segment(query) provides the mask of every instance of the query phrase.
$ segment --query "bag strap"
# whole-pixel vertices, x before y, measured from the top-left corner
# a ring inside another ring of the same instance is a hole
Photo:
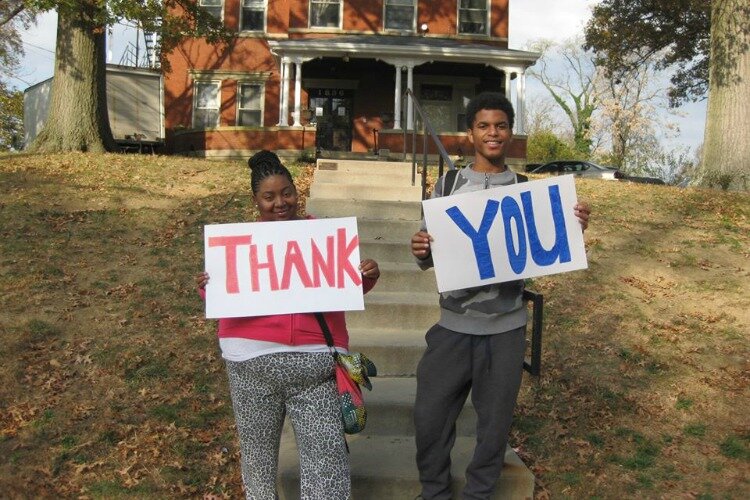
[[[338,359],[338,352],[335,348],[335,346],[332,335],[325,319],[324,315],[318,312],[314,314],[322,331],[326,341],[326,343],[335,359]]]

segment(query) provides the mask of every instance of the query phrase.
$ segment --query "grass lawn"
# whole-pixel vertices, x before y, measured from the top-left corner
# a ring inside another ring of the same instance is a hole
[[[0,385],[0,497],[164,498],[168,497],[241,496],[237,446],[224,369],[217,347],[214,322],[203,320],[202,304],[194,289],[193,275],[202,268],[203,224],[252,220],[246,164],[159,156],[68,154],[52,156],[0,156]],[[536,279],[530,287],[546,295],[543,376],[525,378],[510,442],[538,478],[536,498],[750,498],[750,342],[750,194],[589,180],[578,180],[577,193],[595,208],[587,238],[589,270]],[[311,167],[300,165],[293,170],[304,196],[311,182]]]

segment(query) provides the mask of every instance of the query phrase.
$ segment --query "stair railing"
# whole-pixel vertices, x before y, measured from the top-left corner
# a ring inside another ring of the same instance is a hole
[[[413,104],[411,121],[412,125],[412,130],[410,131],[411,139],[412,169],[412,186],[416,185],[416,172],[417,156],[416,143],[417,137],[416,120],[418,114],[422,124],[421,134],[423,139],[423,155],[421,180],[422,194],[422,199],[426,199],[428,153],[428,138],[432,140],[439,152],[439,168],[441,175],[445,163],[451,171],[456,168],[439,138],[418,100],[411,89],[407,89],[403,96],[403,104],[402,109],[409,109],[405,104],[411,99]],[[402,124],[403,128],[403,158],[405,161],[407,153],[406,148],[407,142],[408,124]]]

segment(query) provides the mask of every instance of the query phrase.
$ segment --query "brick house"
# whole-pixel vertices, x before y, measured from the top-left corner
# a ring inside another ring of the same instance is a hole
[[[404,130],[422,129],[412,118],[412,103],[401,97],[408,87],[414,92],[450,154],[472,155],[471,147],[465,137],[464,113],[466,101],[481,90],[503,91],[512,99],[518,115],[514,132],[517,137],[509,156],[509,163],[523,162],[526,144],[523,119],[526,68],[534,64],[540,54],[508,49],[508,0],[197,0],[238,34],[230,49],[220,49],[196,38],[185,40],[167,57],[172,70],[164,75],[165,124],[168,148],[175,153],[212,157],[247,156],[261,147],[296,154],[301,151],[368,153],[384,148],[396,153],[404,150]]]

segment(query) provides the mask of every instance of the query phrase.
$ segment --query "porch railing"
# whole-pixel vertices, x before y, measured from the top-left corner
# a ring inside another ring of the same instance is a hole
[[[403,157],[405,161],[407,154],[407,135],[411,135],[412,175],[412,186],[416,185],[416,178],[417,152],[416,145],[417,138],[416,119],[418,115],[421,120],[422,127],[421,132],[423,143],[422,149],[423,155],[421,178],[422,195],[422,199],[426,198],[427,169],[428,163],[428,139],[431,139],[435,145],[439,153],[439,175],[441,175],[446,164],[451,171],[456,168],[439,138],[429,119],[424,112],[422,107],[411,89],[407,89],[403,96],[403,100],[402,109],[409,109],[406,105],[410,97],[413,101],[411,122],[413,126],[411,131],[407,131],[407,125],[402,123],[403,133],[403,142],[404,146]]]

